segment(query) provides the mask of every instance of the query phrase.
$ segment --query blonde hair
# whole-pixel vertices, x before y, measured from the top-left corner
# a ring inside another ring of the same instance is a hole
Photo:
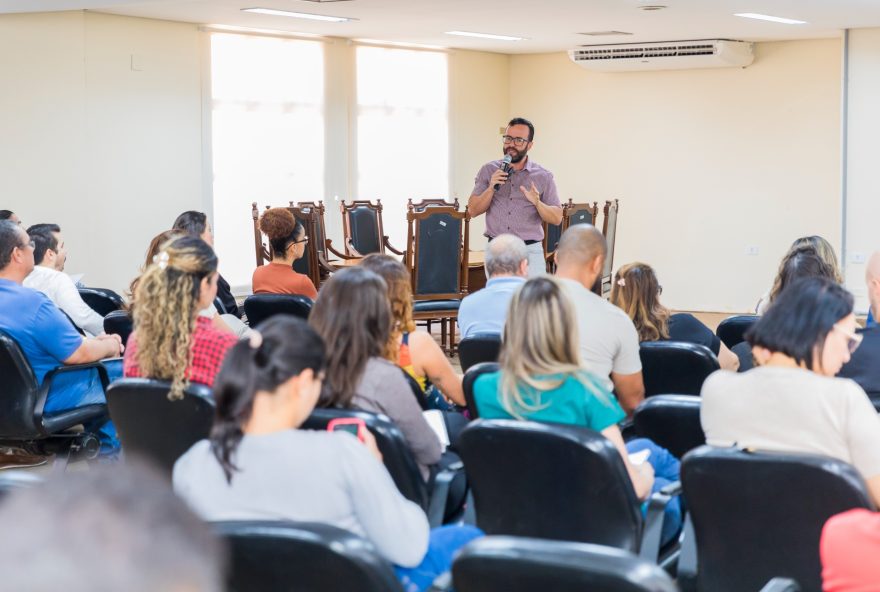
[[[660,287],[655,272],[648,264],[635,262],[621,266],[615,274],[609,301],[623,310],[633,322],[641,341],[653,341],[669,339],[668,323],[671,312],[659,303]]]
[[[400,347],[399,342],[403,333],[408,333],[416,330],[413,318],[412,302],[413,300],[409,273],[404,265],[399,261],[388,255],[373,253],[364,258],[360,265],[382,277],[388,288],[387,292],[392,314],[392,326],[389,338],[383,349],[383,357],[396,364],[399,358]]]
[[[136,289],[135,300],[137,304],[133,313],[137,342],[136,361],[143,375],[152,378],[171,381],[170,400],[182,399],[184,389],[188,386],[188,370],[192,362],[192,339],[195,328],[202,280],[215,272],[217,268],[217,258],[210,246],[199,238],[187,236],[171,240],[163,245],[151,264],[141,276]]]
[[[573,307],[558,281],[550,277],[539,277],[528,280],[516,293],[509,306],[503,333],[503,348],[500,356],[501,380],[501,405],[511,415],[523,420],[522,411],[536,411],[547,407],[550,402],[542,403],[540,394],[560,388],[570,376],[578,380],[588,392],[607,404],[611,404],[607,395],[581,366],[578,331]]]

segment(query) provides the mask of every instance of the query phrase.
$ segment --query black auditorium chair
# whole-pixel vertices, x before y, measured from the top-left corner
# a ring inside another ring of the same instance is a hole
[[[461,368],[463,372],[467,372],[469,368],[479,363],[486,362],[495,362],[498,360],[501,347],[501,335],[496,333],[487,333],[478,333],[465,337],[459,342],[458,349]]]
[[[724,319],[718,326],[715,333],[728,348],[732,348],[739,343],[743,342],[745,333],[760,317],[756,315],[736,315]]]
[[[255,294],[247,298],[244,302],[244,309],[250,326],[255,327],[265,320],[275,315],[282,314],[292,315],[307,320],[313,305],[312,300],[306,296],[285,294]]]
[[[469,415],[472,420],[477,419],[479,415],[474,396],[473,390],[475,381],[482,375],[498,371],[499,369],[499,364],[494,362],[483,362],[470,367],[463,377],[463,389],[467,405]]]
[[[681,479],[690,514],[685,533],[693,532],[695,537],[685,536],[678,569],[679,584],[687,591],[714,592],[739,592],[759,589],[770,577],[782,576],[796,581],[804,592],[822,592],[819,544],[822,527],[831,516],[853,508],[875,509],[863,480],[855,468],[839,460],[820,456],[789,453],[752,452],[737,449],[704,446],[692,451],[683,459]]]
[[[121,296],[112,290],[104,288],[79,288],[78,290],[81,297],[86,304],[101,316],[105,316],[112,311],[119,310],[124,307],[124,301]]]
[[[317,592],[355,591],[362,592],[404,592],[390,564],[378,552],[370,542],[349,532],[326,524],[273,521],[231,521],[213,523],[216,532],[227,541],[230,554],[230,564],[227,580],[227,592],[277,592],[288,591]]]
[[[686,342],[668,341],[655,341],[640,343],[640,356],[646,397],[661,394],[676,394],[699,395],[704,381],[710,374],[720,368],[717,358],[706,346]]]
[[[401,431],[387,416],[354,409],[316,408],[302,426],[302,429],[326,430],[330,421],[337,418],[361,418],[375,438],[385,466],[401,494],[425,509],[431,526],[440,526],[443,521],[451,481],[463,469],[456,467],[436,473],[430,485],[423,479],[417,463]]]
[[[458,449],[465,465],[475,504],[477,526],[490,535],[507,535],[600,544],[638,553],[654,563],[658,560],[663,511],[671,496],[658,493],[651,497],[646,519],[642,515],[641,506],[619,452],[611,442],[595,431],[575,426],[514,420],[479,420],[472,422],[461,433]],[[674,555],[666,549],[664,561]]]
[[[658,395],[646,399],[635,409],[633,421],[636,434],[641,437],[648,438],[669,451],[679,459],[691,450],[705,444],[705,438],[700,419],[700,398],[692,395]]]
[[[105,333],[110,334],[116,334],[120,336],[123,346],[127,345],[128,339],[133,330],[133,320],[130,312],[125,310],[119,310],[108,313],[104,318],[103,325]]]
[[[456,592],[533,592],[537,590],[550,590],[557,592],[678,592],[676,585],[663,569],[626,551],[601,545],[504,536],[488,536],[471,542],[461,550],[453,565],[453,581]]]
[[[91,404],[64,411],[44,412],[44,406],[53,381],[59,374],[77,371],[97,372],[105,391],[109,382],[107,371],[100,362],[60,366],[47,373],[41,385],[37,383],[35,374],[17,342],[5,331],[0,330],[0,417],[0,446],[21,448],[31,454],[47,455],[55,453],[92,458],[98,454],[100,446],[96,433],[88,430],[78,431],[74,429],[81,425],[98,426],[107,419],[107,407],[103,404]]]
[[[114,382],[107,391],[108,406],[125,454],[146,457],[155,463],[170,478],[175,461],[198,441],[208,437],[214,417],[214,407],[211,388],[192,382],[185,391],[183,398],[178,400],[169,400],[170,382],[143,378],[125,378]]]

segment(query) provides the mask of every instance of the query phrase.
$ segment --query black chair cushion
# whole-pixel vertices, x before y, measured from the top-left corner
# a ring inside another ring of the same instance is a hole
[[[472,542],[461,550],[453,565],[453,581],[456,592],[530,592],[541,591],[564,592],[678,592],[674,582],[661,568],[638,558],[626,551],[598,545],[502,536],[489,536]]]
[[[107,407],[103,404],[92,404],[68,410],[48,413],[43,413],[43,425],[46,430],[51,433],[57,433],[69,429],[78,425],[103,420],[107,417]]]
[[[460,341],[458,346],[461,368],[463,372],[467,372],[469,368],[478,363],[485,362],[494,362],[498,360],[501,347],[501,335],[496,333],[477,333],[464,338]]]
[[[483,362],[472,366],[464,373],[462,385],[470,418],[471,420],[479,418],[479,410],[476,404],[473,390],[475,381],[482,375],[499,371],[499,364],[492,362]]]
[[[739,315],[725,318],[718,326],[715,333],[728,348],[732,348],[739,343],[743,342],[745,332],[761,317],[754,315]]]
[[[365,256],[372,253],[380,252],[382,246],[379,234],[378,210],[367,206],[360,206],[353,209],[348,212],[350,222],[351,244],[360,254]]]
[[[457,300],[429,300],[415,301],[413,305],[413,313],[424,312],[453,311],[458,311],[461,301],[456,299]]]
[[[112,290],[103,288],[78,288],[79,293],[85,303],[102,317],[115,310],[123,309],[124,305],[124,299]]]
[[[661,394],[676,394],[699,395],[704,381],[710,374],[720,368],[718,360],[706,346],[686,342],[668,341],[656,341],[640,343],[640,354],[646,397]]]
[[[329,525],[312,523],[235,521],[214,523],[215,530],[229,542],[231,564],[227,583],[229,592],[279,592],[283,591],[326,592],[345,590],[364,592],[402,592],[402,587],[389,563],[381,557],[371,543],[351,533]]]
[[[255,294],[247,298],[244,303],[244,309],[250,326],[255,327],[272,316],[280,314],[288,314],[307,320],[313,304],[312,300],[306,296],[285,294]]]
[[[133,321],[130,313],[125,310],[119,310],[108,313],[104,318],[103,324],[105,333],[110,334],[118,334],[122,340],[123,345],[126,345],[129,337],[133,330]]]
[[[636,433],[640,436],[650,439],[680,459],[691,450],[705,444],[705,437],[700,420],[700,397],[686,395],[658,395],[646,399],[635,411],[633,420]]]

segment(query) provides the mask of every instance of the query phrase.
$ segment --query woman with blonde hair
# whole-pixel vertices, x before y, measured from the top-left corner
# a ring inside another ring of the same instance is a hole
[[[134,330],[129,339],[124,357],[124,375],[128,377],[145,377],[171,381],[170,399],[180,398],[189,381],[211,386],[226,353],[237,341],[236,335],[213,327],[211,319],[199,315],[200,311],[212,305],[217,291],[217,258],[211,247],[199,238],[184,236],[165,244],[137,283],[135,295]]]
[[[635,262],[621,266],[615,274],[610,298],[610,302],[623,310],[631,319],[638,333],[640,342],[673,340],[693,343],[706,346],[716,355],[722,368],[735,371],[739,366],[739,360],[713,332],[695,317],[688,313],[673,313],[659,302],[662,291],[653,268],[645,263]]]
[[[461,406],[466,405],[462,387],[462,376],[456,373],[446,356],[430,334],[416,331],[412,310],[413,302],[409,272],[401,262],[388,255],[378,254],[370,254],[360,264],[384,279],[388,287],[388,294],[393,318],[391,334],[384,348],[383,357],[399,366],[417,382],[423,391],[430,394],[430,385],[436,387],[445,398]]]
[[[796,279],[813,276],[827,277],[838,284],[842,285],[844,280],[835,251],[829,242],[821,236],[813,235],[798,238],[792,244],[780,263],[778,271],[771,290],[761,297],[756,307],[756,314],[763,315],[769,306],[779,295],[786,284]],[[809,262],[810,269],[806,269],[803,264],[805,255],[811,252],[821,261],[817,263]]]
[[[302,224],[298,222],[291,212],[285,208],[272,208],[265,211],[260,218],[260,230],[268,236],[273,256],[271,263],[257,267],[253,274],[252,281],[254,294],[266,293],[303,295],[313,300],[317,299],[317,289],[308,276],[297,272],[293,268],[294,262],[303,257],[308,239]]]
[[[618,449],[638,499],[646,499],[651,493],[679,479],[679,463],[669,452],[646,439],[638,439],[624,444],[618,424],[626,416],[615,398],[606,388],[602,380],[583,368],[580,356],[578,328],[573,307],[557,280],[550,277],[539,277],[528,280],[511,301],[504,328],[500,371],[479,376],[474,385],[474,396],[479,416],[486,419],[516,419],[581,426],[601,433]],[[681,509],[676,499],[667,506],[662,537],[664,542],[673,539],[681,524]],[[631,462],[627,454],[650,449],[648,460],[638,464]]]

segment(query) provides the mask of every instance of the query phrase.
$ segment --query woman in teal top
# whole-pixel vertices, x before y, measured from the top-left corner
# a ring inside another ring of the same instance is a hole
[[[578,330],[573,307],[557,281],[547,276],[530,279],[514,296],[509,307],[503,335],[503,346],[500,358],[500,371],[480,376],[474,384],[474,397],[480,418],[489,419],[515,419],[566,424],[585,427],[601,433],[618,449],[639,499],[646,499],[651,493],[679,479],[679,461],[667,451],[647,439],[637,439],[624,444],[618,424],[625,416],[615,397],[605,388],[600,380],[581,366]],[[664,542],[672,539],[681,526],[681,511],[677,497],[667,506],[662,537]],[[649,449],[648,461],[638,464],[631,463],[627,454]]]

